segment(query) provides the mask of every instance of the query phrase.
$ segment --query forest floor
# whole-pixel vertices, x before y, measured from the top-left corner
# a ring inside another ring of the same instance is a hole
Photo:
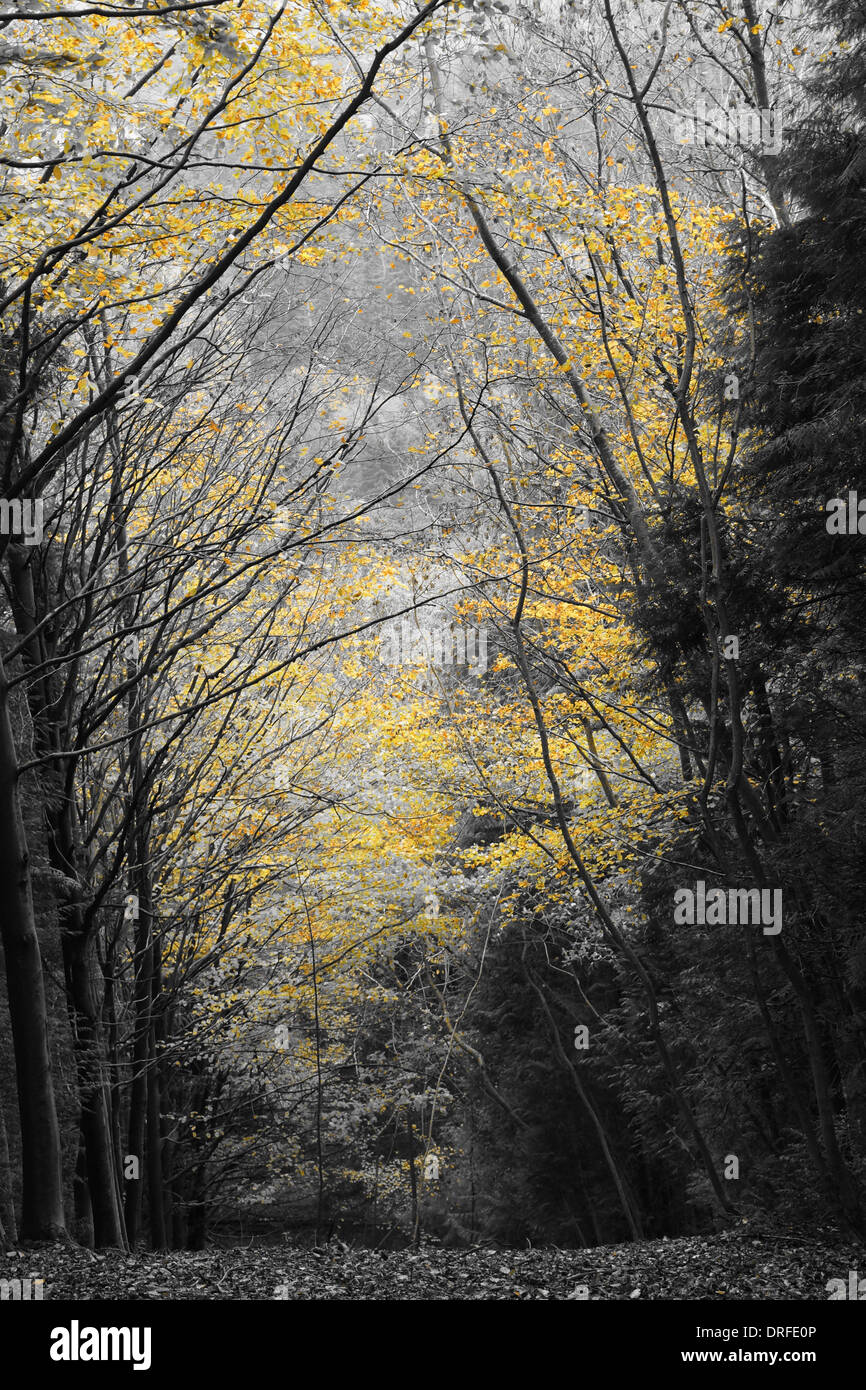
[[[745,1227],[714,1234],[583,1249],[475,1247],[451,1250],[426,1241],[420,1250],[378,1251],[332,1242],[325,1248],[298,1248],[283,1244],[162,1253],[95,1252],[66,1244],[25,1248],[0,1252],[0,1278],[43,1278],[45,1299],[53,1300],[360,1300],[671,1300],[704,1299],[828,1300],[827,1281],[835,1277],[847,1282],[850,1270],[866,1269],[866,1251],[830,1232],[758,1234]]]

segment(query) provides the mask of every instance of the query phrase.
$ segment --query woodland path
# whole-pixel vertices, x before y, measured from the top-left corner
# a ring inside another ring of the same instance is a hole
[[[349,1248],[336,1241],[321,1249],[295,1248],[286,1244],[128,1255],[113,1251],[95,1253],[78,1247],[59,1245],[16,1249],[0,1254],[0,1278],[43,1277],[45,1300],[84,1299],[153,1300],[455,1300],[666,1300],[707,1299],[828,1300],[827,1282],[859,1268],[866,1271],[866,1251],[829,1231],[771,1233],[747,1226],[715,1234],[584,1249],[475,1247],[454,1250],[427,1243],[418,1251],[378,1251]]]

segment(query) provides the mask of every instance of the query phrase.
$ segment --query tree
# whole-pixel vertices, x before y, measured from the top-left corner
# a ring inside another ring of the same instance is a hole
[[[276,15],[250,8],[241,36],[234,14],[111,17],[95,16],[82,49],[80,17],[12,21],[3,61],[26,72],[26,81],[12,85],[7,106],[17,148],[10,161],[17,198],[13,232],[24,252],[7,270],[2,304],[8,347],[3,389],[3,492],[12,506],[24,499],[42,500],[74,460],[84,463],[89,449],[111,447],[114,411],[121,398],[136,400],[144,370],[163,371],[204,333],[220,312],[206,297],[261,248],[262,260],[246,265],[245,287],[277,256],[301,255],[319,225],[337,213],[346,194],[317,201],[317,163],[369,97],[381,68],[441,6],[436,0],[380,42],[355,88],[305,56],[319,18],[313,13],[297,38]],[[4,675],[2,690],[4,859],[14,891],[4,923],[8,989],[19,1078],[26,1181],[23,1235],[51,1233],[62,1228],[59,1141],[45,1034],[44,998],[18,792],[20,772]],[[92,936],[77,904],[70,904],[63,929],[67,977],[82,1065],[97,1071],[80,1077],[88,1163],[106,1204],[98,1222],[100,1239],[123,1240],[110,1137],[92,978]],[[33,648],[51,622],[53,595],[46,588],[29,603],[30,574],[22,573],[13,615],[31,678],[41,671]],[[299,75],[291,90],[293,132],[306,152],[287,170],[276,155],[290,128],[270,107],[269,63],[282,63]],[[238,173],[246,165],[248,129],[222,120],[229,109],[259,129],[264,159],[260,192],[239,186]],[[76,881],[68,801],[49,837],[58,867]],[[211,205],[220,188],[213,177],[203,187],[193,172],[197,161],[222,169],[234,192],[216,220]],[[58,63],[69,69],[62,138],[51,124],[61,99],[51,88]],[[390,21],[382,16],[352,16],[349,28],[377,41]],[[110,93],[137,66],[146,69],[127,91],[137,102],[121,112]],[[40,748],[70,778],[81,753],[67,761],[45,729]],[[55,385],[64,395],[57,418],[45,420],[45,396]],[[16,43],[35,22],[43,48],[32,54]],[[166,198],[185,209],[166,235]],[[75,361],[96,354],[91,382]],[[16,549],[5,535],[0,543],[15,571]],[[173,61],[180,68],[179,84],[167,85]],[[122,506],[123,484],[118,479],[113,500]],[[78,651],[63,653],[61,663],[78,662]],[[155,94],[175,107],[160,110]],[[310,106],[311,91],[326,104]]]

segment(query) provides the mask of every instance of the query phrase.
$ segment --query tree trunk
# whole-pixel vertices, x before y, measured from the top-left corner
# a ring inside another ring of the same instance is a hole
[[[150,1243],[153,1250],[167,1249],[167,1240],[162,1165],[162,1143],[160,1127],[160,1083],[159,1070],[156,1064],[154,1030],[151,1026],[148,1036],[148,1051],[151,1059],[147,1074],[147,1157],[148,1203],[150,1223]]]
[[[93,930],[79,902],[67,898],[59,902],[60,928],[66,989],[78,1083],[87,1178],[90,1187],[95,1244],[125,1246],[111,1123],[111,1107],[101,1023],[101,1002],[95,981],[97,970]],[[15,627],[24,641],[24,663],[37,675],[30,688],[34,746],[40,755],[53,758],[50,766],[55,776],[64,780],[62,791],[47,805],[49,862],[67,881],[79,883],[74,809],[71,794],[72,768],[63,754],[63,712],[50,677],[45,672],[44,634],[38,628],[38,616],[52,605],[46,564],[36,572],[31,558],[10,550],[9,559]]]
[[[8,1143],[8,1137],[2,1103],[0,1103],[0,1250],[18,1240],[17,1225],[12,1194],[11,1164]]]
[[[420,1210],[419,1206],[414,1141],[411,1113],[407,1110],[406,1119],[408,1146],[408,1159],[411,1193],[411,1208],[412,1244],[416,1249],[420,1246],[421,1229],[420,1224]]]
[[[535,979],[524,962],[523,970],[526,979],[538,997],[545,1015],[559,1060],[570,1076],[582,1105],[589,1116],[596,1133],[603,1157],[615,1187],[619,1201],[633,1240],[638,1241],[644,1239],[640,1215],[631,1195],[627,1189],[627,1180],[613,1154],[603,1122],[582,1084],[577,1069],[564,1049],[560,1035],[542,988]]]
[[[73,1179],[74,1227],[75,1238],[78,1243],[89,1249],[94,1247],[93,1210],[88,1183],[86,1154],[83,1136],[79,1127],[79,1143],[75,1171]]]
[[[54,1239],[65,1234],[61,1146],[48,1041],[48,1023],[42,966],[33,905],[29,855],[21,813],[18,786],[18,768],[9,705],[9,692],[5,668],[0,660],[0,881],[3,885],[0,931],[6,962],[7,990],[15,1061],[22,1148],[23,1185],[21,1235],[25,1239]]]
[[[97,1248],[108,1246],[126,1247],[112,1130],[110,1093],[104,1066],[104,1046],[100,1021],[100,1003],[95,985],[96,965],[94,939],[76,923],[81,914],[75,908],[71,914],[79,929],[70,929],[68,922],[63,933],[63,956],[79,1092],[81,1130],[87,1159],[87,1178],[93,1211],[94,1241]]]
[[[135,1246],[140,1227],[143,1179],[147,1165],[145,1151],[149,1068],[153,1065],[150,1053],[152,980],[153,968],[150,903],[140,899],[138,924],[135,945],[134,1021],[131,1094],[128,1127],[127,1154],[138,1159],[138,1172],[135,1178],[125,1178],[125,1219],[127,1239],[131,1249]]]

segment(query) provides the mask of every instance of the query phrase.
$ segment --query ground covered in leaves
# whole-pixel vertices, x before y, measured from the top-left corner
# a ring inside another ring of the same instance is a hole
[[[517,1249],[478,1247],[457,1250],[426,1243],[420,1250],[384,1251],[347,1247],[336,1241],[318,1250],[269,1245],[187,1252],[122,1254],[58,1244],[4,1251],[0,1257],[0,1278],[43,1278],[45,1300],[194,1300],[542,1300],[827,1299],[826,1282],[865,1265],[866,1251],[828,1233],[817,1239],[795,1234],[761,1235],[743,1228],[716,1234],[576,1250],[555,1248]]]

